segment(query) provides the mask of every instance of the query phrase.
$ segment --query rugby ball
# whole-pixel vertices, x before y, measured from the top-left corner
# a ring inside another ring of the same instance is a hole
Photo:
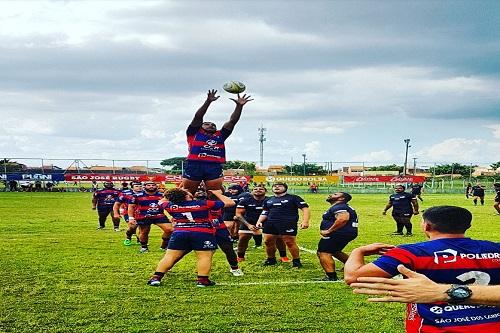
[[[238,81],[231,81],[224,84],[223,89],[228,92],[231,93],[235,94],[242,93],[246,88],[244,84]]]

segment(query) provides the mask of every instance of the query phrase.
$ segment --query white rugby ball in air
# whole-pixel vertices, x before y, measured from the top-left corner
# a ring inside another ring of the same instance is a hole
[[[235,94],[242,93],[246,88],[244,84],[238,81],[231,81],[224,84],[223,89],[228,92],[231,93]]]

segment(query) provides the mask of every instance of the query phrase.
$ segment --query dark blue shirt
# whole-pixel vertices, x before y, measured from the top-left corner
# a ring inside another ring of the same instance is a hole
[[[340,203],[332,206],[323,214],[322,218],[323,218],[320,226],[320,230],[327,230],[335,224],[336,220],[336,214],[340,213],[345,212],[349,213],[349,220],[343,227],[339,229],[334,232],[335,234],[356,235],[358,234],[358,219],[357,214],[354,209],[345,203]]]
[[[422,185],[416,184],[411,186],[411,193],[415,195],[420,194],[421,194]]]
[[[389,198],[389,202],[392,203],[393,209],[393,213],[403,213],[407,214],[409,213],[413,213],[413,207],[411,202],[415,198],[414,195],[407,192],[403,192],[401,193],[396,193],[392,194]]]
[[[270,198],[264,203],[264,207],[263,214],[267,216],[267,223],[297,223],[299,218],[298,209],[309,207],[307,203],[300,197],[296,195],[286,194],[284,196],[276,197],[275,196]]]
[[[480,186],[477,185],[472,187],[472,192],[473,196],[483,196],[485,195],[484,188],[483,188]]]
[[[257,221],[263,210],[264,203],[269,198],[265,196],[262,200],[258,200],[251,196],[243,196],[240,200],[236,208],[240,208],[245,209],[244,217],[250,224],[256,224]]]

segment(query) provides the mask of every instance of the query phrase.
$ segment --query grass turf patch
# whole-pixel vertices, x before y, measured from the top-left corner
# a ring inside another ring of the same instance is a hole
[[[123,247],[124,232],[113,232],[110,219],[105,230],[97,231],[97,213],[91,210],[91,193],[0,193],[0,225],[2,231],[0,277],[3,282],[0,297],[0,331],[7,332],[292,332],[403,332],[404,304],[372,304],[365,301],[366,297],[353,295],[349,287],[341,283],[314,283],[324,276],[315,254],[305,251],[301,252],[304,267],[299,270],[290,269],[291,264],[279,264],[275,267],[262,267],[265,254],[263,249],[254,249],[252,240],[245,260],[241,265],[245,275],[241,277],[231,277],[228,265],[222,252],[216,252],[211,278],[220,284],[212,288],[197,288],[194,283],[196,275],[193,254],[189,254],[165,277],[161,286],[155,289],[145,284],[163,254],[159,248],[161,240],[159,228],[152,227],[149,254],[140,254],[138,245]],[[413,218],[415,236],[411,238],[396,237],[388,235],[396,228],[392,218],[381,214],[389,196],[380,194],[355,194],[351,204],[358,211],[360,222],[360,236],[348,245],[346,252],[358,246],[374,242],[386,242],[394,244],[423,241],[425,237],[418,228],[420,217]],[[424,202],[421,209],[436,205],[448,204],[466,207],[474,213],[473,227],[466,233],[473,238],[499,241],[498,220],[490,204],[475,207],[461,195],[424,194]],[[298,244],[315,252],[319,237],[318,228],[322,214],[328,207],[323,194],[308,194],[303,196],[312,208],[311,229],[299,231]]]

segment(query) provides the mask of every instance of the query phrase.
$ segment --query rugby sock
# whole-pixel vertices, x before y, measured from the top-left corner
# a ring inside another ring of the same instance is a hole
[[[208,276],[202,276],[198,275],[197,277],[197,281],[201,283],[205,283],[205,284],[209,283],[210,280],[209,280]]]
[[[263,236],[261,235],[253,235],[253,238],[255,242],[255,246],[262,246],[262,244]]]
[[[160,280],[164,277],[165,273],[161,272],[159,272],[155,271],[153,276],[157,278],[159,280]]]
[[[403,233],[404,226],[405,225],[401,223],[397,223],[397,232],[399,233]]]
[[[412,224],[408,224],[404,225],[406,226],[407,233],[411,234],[412,232]]]
[[[477,199],[474,199],[473,201],[474,205],[477,205]]]
[[[131,240],[133,234],[135,234],[135,231],[129,230],[129,228],[126,232],[126,235],[127,239]]]
[[[332,280],[338,280],[338,277],[336,272],[325,272],[328,278]]]
[[[230,265],[230,268],[233,270],[237,270],[239,268],[238,265]]]
[[[244,258],[245,256],[245,252],[238,252],[237,255],[238,258]]]
[[[279,250],[280,257],[287,257],[286,249],[284,250]]]

